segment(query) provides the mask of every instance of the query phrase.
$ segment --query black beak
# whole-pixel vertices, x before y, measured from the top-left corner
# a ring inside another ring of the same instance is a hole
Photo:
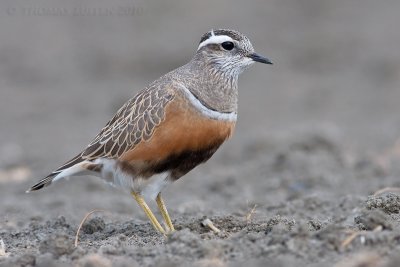
[[[256,53],[253,53],[246,56],[252,59],[256,62],[258,62],[266,64],[273,64],[269,59],[260,55]]]

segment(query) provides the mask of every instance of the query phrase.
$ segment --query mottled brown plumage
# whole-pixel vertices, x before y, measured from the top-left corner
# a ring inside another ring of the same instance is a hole
[[[255,62],[270,63],[270,61],[256,54],[248,38],[240,33],[235,31],[222,29],[208,32],[202,37],[196,54],[189,63],[163,76],[152,83],[123,105],[114,116],[82,152],[33,186],[29,191],[33,191],[49,185],[54,181],[64,177],[88,173],[98,176],[107,182],[130,192],[145,212],[156,229],[162,233],[166,232],[144,201],[143,196],[155,199],[168,226],[167,231],[174,231],[173,226],[160,195],[161,190],[169,183],[178,179],[197,166],[210,158],[225,140],[231,136],[235,125],[237,113],[237,83],[239,74]]]

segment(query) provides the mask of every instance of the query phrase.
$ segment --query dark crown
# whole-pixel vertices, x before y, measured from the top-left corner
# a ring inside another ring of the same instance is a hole
[[[237,41],[243,41],[244,37],[242,34],[236,31],[227,29],[216,29],[218,30],[213,30],[206,33],[201,37],[200,43],[208,39],[212,36],[212,32],[213,32],[215,36],[221,35],[225,35],[228,36]]]

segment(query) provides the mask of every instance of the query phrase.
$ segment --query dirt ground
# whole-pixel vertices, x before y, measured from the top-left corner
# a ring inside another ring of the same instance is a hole
[[[181,1],[93,1],[8,1],[0,2],[0,266],[244,266],[333,266],[340,267],[373,266],[387,267],[400,265],[400,128],[400,33],[400,0],[349,0],[199,1],[192,3]],[[191,58],[201,35],[207,30],[222,27],[237,29],[249,36],[258,52],[270,58],[276,64],[272,66],[256,65],[240,78],[239,120],[234,137],[207,163],[197,168],[165,190],[164,196],[177,231],[165,238],[154,231],[144,214],[130,196],[104,184],[96,178],[86,176],[62,181],[42,191],[26,194],[26,189],[83,148],[125,100],[162,74],[183,64]],[[75,234],[82,218],[91,210],[96,210],[81,228],[78,247],[74,246]],[[208,218],[221,231],[217,234],[201,223]]]

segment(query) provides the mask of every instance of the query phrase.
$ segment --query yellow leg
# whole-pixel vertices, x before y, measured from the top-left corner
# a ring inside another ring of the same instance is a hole
[[[131,192],[132,195],[135,199],[139,205],[143,210],[151,222],[154,228],[158,231],[165,235],[166,233],[165,231],[153,213],[150,209],[141,195],[137,193],[133,192]]]
[[[162,198],[161,197],[161,193],[159,193],[156,198],[156,201],[160,211],[163,217],[163,218],[167,225],[169,229],[169,232],[171,232],[175,231],[174,227],[171,220],[164,202]]]

